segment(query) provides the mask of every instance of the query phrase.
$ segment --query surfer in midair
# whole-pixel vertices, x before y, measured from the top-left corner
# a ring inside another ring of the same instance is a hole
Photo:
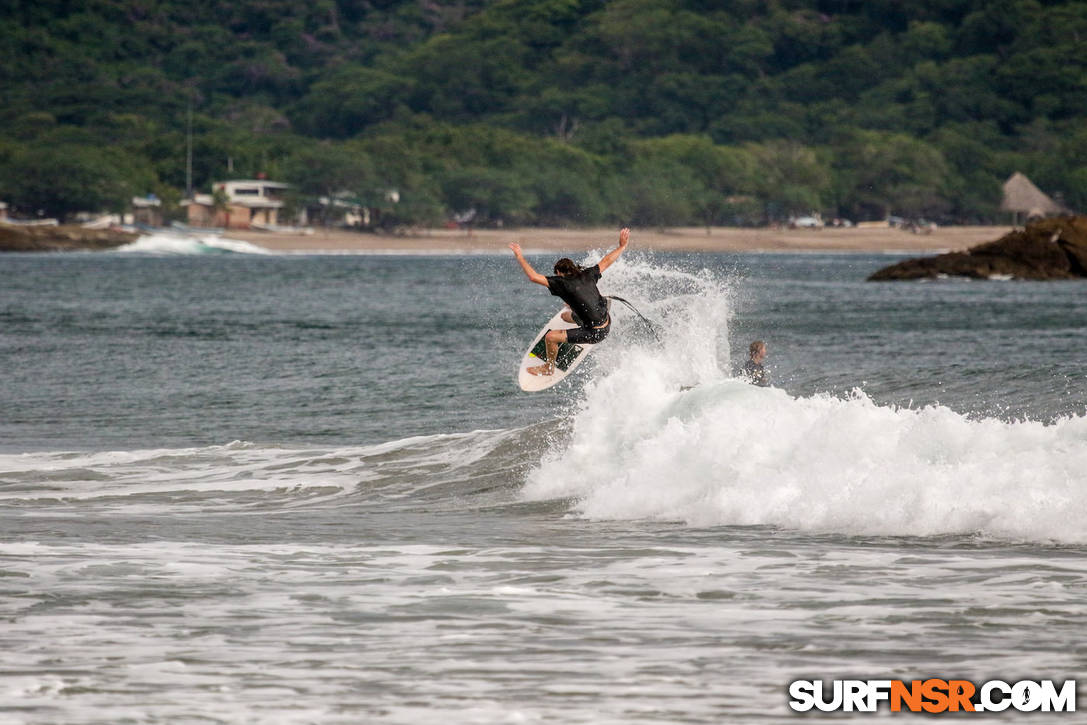
[[[562,314],[563,319],[580,327],[567,330],[549,330],[545,337],[547,360],[545,364],[529,368],[528,372],[534,375],[553,375],[559,347],[562,343],[581,344],[601,342],[608,335],[611,323],[607,300],[600,293],[596,284],[605,270],[619,258],[629,243],[630,230],[625,228],[620,231],[618,246],[591,267],[583,268],[568,258],[559,259],[554,266],[555,275],[545,276],[537,272],[525,258],[519,245],[513,242],[509,246],[530,281],[546,287],[552,295],[560,297],[568,307]]]

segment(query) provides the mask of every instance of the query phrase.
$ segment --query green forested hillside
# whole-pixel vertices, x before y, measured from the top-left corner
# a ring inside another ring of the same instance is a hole
[[[632,224],[747,223],[813,211],[856,219],[881,218],[889,213],[965,222],[997,219],[1001,181],[1018,169],[1073,208],[1087,209],[1087,3],[1026,0],[611,0],[232,0],[11,0],[0,7],[0,197],[25,212],[40,209],[52,214],[117,205],[134,193],[153,191],[175,203],[185,191],[186,110],[192,107],[195,188],[206,191],[212,179],[266,175],[294,183],[301,197],[345,189],[385,211],[386,223],[433,223],[473,207],[484,224]],[[401,192],[398,204],[384,198],[392,187]]]

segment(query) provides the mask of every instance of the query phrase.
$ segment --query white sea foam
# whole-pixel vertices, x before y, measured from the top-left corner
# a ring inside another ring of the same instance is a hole
[[[253,254],[270,254],[269,250],[247,242],[218,236],[211,234],[196,236],[166,233],[156,233],[142,236],[135,241],[118,249],[119,252],[153,254],[190,255],[224,253]]]
[[[693,525],[769,525],[805,530],[874,535],[978,534],[1015,540],[1087,542],[1087,416],[1070,417],[1050,423],[969,418],[941,405],[917,409],[878,405],[858,390],[846,398],[824,395],[797,398],[780,389],[761,389],[730,377],[717,363],[727,367],[726,345],[712,339],[726,333],[729,303],[727,285],[696,279],[699,293],[666,297],[651,305],[668,326],[663,350],[614,343],[600,351],[596,377],[586,385],[569,445],[548,454],[528,479],[522,495],[531,500],[575,498],[577,511],[590,518],[678,520]],[[619,270],[618,281],[641,275],[659,290],[673,283],[675,272],[655,276],[650,268],[635,265]]]

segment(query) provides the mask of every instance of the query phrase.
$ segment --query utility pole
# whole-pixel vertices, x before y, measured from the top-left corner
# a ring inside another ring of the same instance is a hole
[[[192,102],[190,98],[188,103],[187,112],[187,127],[186,174],[186,198],[191,200],[193,197],[192,174]]]

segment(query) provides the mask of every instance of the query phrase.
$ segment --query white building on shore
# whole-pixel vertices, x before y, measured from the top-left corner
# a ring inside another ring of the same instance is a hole
[[[187,206],[188,222],[190,226],[241,229],[277,226],[281,224],[281,211],[285,204],[285,197],[289,184],[257,179],[253,180],[231,180],[213,183],[214,194],[196,194],[193,199],[182,201],[182,205]]]

